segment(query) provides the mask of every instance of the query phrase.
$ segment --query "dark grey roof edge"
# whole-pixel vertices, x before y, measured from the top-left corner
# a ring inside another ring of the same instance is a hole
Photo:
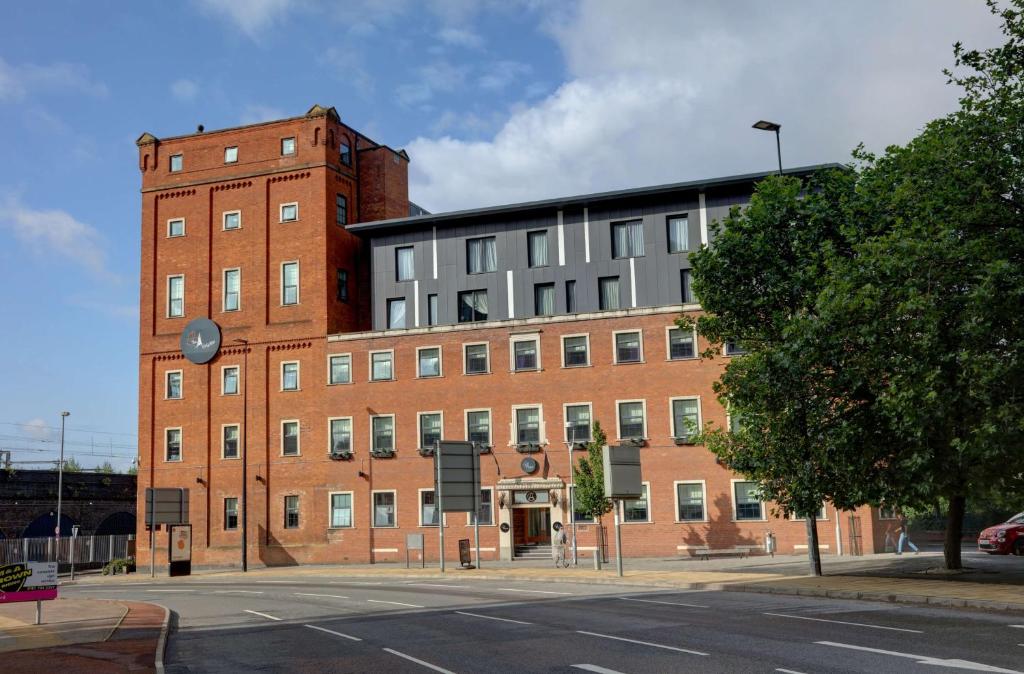
[[[754,181],[778,173],[774,170],[722,177],[595,193],[472,209],[352,224],[347,226],[348,230],[360,232],[431,223],[512,212],[581,205],[625,197],[645,196],[690,189],[718,187]],[[806,175],[824,170],[846,168],[846,165],[834,162],[790,168],[783,171],[784,175]]]

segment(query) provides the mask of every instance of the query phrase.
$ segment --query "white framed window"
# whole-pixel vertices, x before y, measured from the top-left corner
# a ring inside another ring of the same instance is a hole
[[[493,488],[487,487],[481,487],[480,507],[477,513],[471,512],[467,513],[467,525],[474,525],[477,519],[478,517],[480,526],[494,526],[493,507],[494,500],[493,495]]]
[[[642,330],[629,330],[627,331],[613,331],[614,363],[619,364],[644,362]]]
[[[281,139],[281,155],[284,156],[294,155],[296,152],[296,137],[287,137]]]
[[[419,448],[424,449],[433,449],[436,442],[441,440],[443,436],[443,413],[439,411],[432,412],[421,412],[417,413],[417,417],[419,436]]]
[[[300,441],[300,422],[296,419],[291,420],[282,420],[280,425],[281,433],[281,454],[284,456],[298,456],[301,454]]]
[[[283,361],[281,364],[281,391],[295,391],[300,390],[300,365],[299,361]]]
[[[185,275],[173,275],[167,277],[167,317],[172,318],[183,317],[185,314],[184,301],[185,279]]]
[[[585,367],[590,365],[590,361],[589,334],[575,334],[561,336],[562,350],[562,368],[581,367]]]
[[[296,305],[299,303],[300,275],[299,262],[297,261],[282,262],[281,269],[281,304],[285,306]]]
[[[513,406],[512,435],[512,444],[529,444],[538,445],[543,444],[544,433],[543,420],[543,410],[542,405],[519,405]]]
[[[490,372],[489,367],[489,343],[483,342],[481,343],[468,343],[463,345],[464,357],[464,374],[468,375],[475,374],[487,374]]]
[[[620,501],[622,522],[626,524],[635,523],[652,523],[650,503],[650,483],[646,481],[642,483],[642,489],[643,493],[641,497],[636,499],[623,499]]]
[[[167,238],[173,238],[185,236],[186,230],[186,222],[184,218],[172,218],[167,221]]]
[[[240,229],[242,225],[242,215],[240,209],[222,212],[222,229],[226,231]]]
[[[540,341],[539,335],[535,333],[528,335],[513,335],[510,339],[510,355],[511,359],[510,368],[513,372],[532,371],[537,371],[541,369]]]
[[[354,494],[350,491],[343,492],[328,492],[328,501],[329,511],[328,516],[329,528],[333,529],[344,528],[352,528],[354,525],[354,514],[353,510],[354,504],[353,498]]]
[[[222,308],[223,312],[240,311],[240,295],[241,273],[240,268],[233,268],[231,269],[225,269],[223,273],[223,287]]]
[[[616,401],[616,415],[618,435],[619,439],[646,438],[646,400],[636,400]]]
[[[394,354],[393,350],[383,350],[369,352],[370,370],[370,381],[390,381],[394,379],[394,368],[393,366]]]
[[[168,370],[165,375],[166,380],[165,393],[165,399],[172,400],[181,399],[183,396],[183,374],[182,370]]]
[[[670,417],[672,421],[672,437],[688,439],[700,433],[702,428],[700,396],[686,396],[684,397],[674,397],[669,399],[670,411]]]
[[[298,221],[299,217],[299,206],[297,202],[292,202],[281,204],[279,208],[280,221],[281,223]]]
[[[221,395],[238,395],[240,389],[239,370],[239,366],[222,366],[221,371],[222,371],[221,378],[222,386]]]
[[[224,164],[232,163],[236,163],[238,160],[238,146],[229,146],[224,149]]]
[[[395,490],[376,490],[371,493],[373,512],[372,528],[393,528],[397,527],[397,494]]]
[[[224,500],[224,530],[236,530],[238,527],[238,497],[226,497]]]
[[[388,415],[379,415],[371,417],[371,450],[374,452],[392,452],[395,448],[394,435],[395,437],[395,418],[393,414]]]
[[[492,446],[491,427],[491,409],[467,409],[464,413],[465,426],[466,432],[465,436],[467,441],[474,442],[488,447]]]
[[[300,500],[298,495],[286,495],[284,498],[284,528],[289,529],[299,528],[300,524]]]
[[[415,258],[413,246],[403,246],[395,249],[396,263],[396,282],[411,281],[415,279]]]
[[[435,493],[433,489],[418,489],[419,505],[419,527],[437,527],[440,521],[440,515],[437,506]]]
[[[689,249],[689,227],[687,214],[669,215],[666,220],[667,226],[668,252],[673,253],[687,252]]]
[[[612,257],[616,259],[625,258],[644,257],[644,231],[642,219],[625,222],[612,223],[611,227],[612,241]]]
[[[747,350],[741,342],[735,339],[728,339],[723,345],[723,355],[729,357],[743,355],[749,352]]]
[[[592,524],[596,522],[595,518],[590,514],[583,511],[578,501],[575,497],[576,491],[576,485],[570,485],[571,497],[574,510],[574,521],[578,524]]]
[[[666,328],[666,351],[668,360],[672,360],[693,359],[697,357],[697,347],[696,330],[684,330],[680,328],[670,326]]]
[[[404,297],[402,298],[392,298],[387,300],[387,325],[388,329],[404,329],[406,326],[406,301]]]
[[[179,172],[183,170],[183,155],[179,153],[179,154],[170,155],[169,160],[169,168],[170,172]]]
[[[430,347],[420,347],[416,349],[417,359],[417,376],[421,378],[430,378],[442,376],[442,358],[440,345]]]
[[[353,451],[352,436],[352,417],[333,417],[328,419],[328,438],[329,442],[328,453],[344,453]]]
[[[238,459],[240,456],[239,444],[240,432],[240,426],[237,424],[224,424],[222,427],[221,440],[222,438],[222,459]]]
[[[565,424],[565,441],[573,443],[587,443],[591,441],[592,406],[590,402],[583,402],[579,403],[564,403],[563,409]]]
[[[328,356],[328,385],[347,384],[352,383],[351,360],[351,353],[343,354],[332,354]]]
[[[731,480],[734,511],[734,521],[761,521],[765,520],[764,506],[759,494],[759,488],[756,482],[737,480]]]
[[[706,506],[706,485],[704,480],[696,480],[692,481],[674,481],[676,513],[676,522],[708,522]]]
[[[165,428],[165,462],[180,462],[182,459],[182,429],[179,427]]]

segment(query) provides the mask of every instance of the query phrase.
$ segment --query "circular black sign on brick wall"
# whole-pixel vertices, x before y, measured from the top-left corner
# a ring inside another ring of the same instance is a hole
[[[181,334],[180,347],[183,354],[190,362],[197,364],[203,364],[209,362],[218,352],[221,342],[221,335],[219,327],[212,321],[206,318],[197,318],[188,323]]]
[[[508,533],[510,529],[510,525],[507,523],[501,523],[500,528],[500,530],[504,533]]]
[[[521,462],[521,468],[524,473],[528,474],[532,474],[537,470],[539,466],[537,461],[531,457],[524,457]]]

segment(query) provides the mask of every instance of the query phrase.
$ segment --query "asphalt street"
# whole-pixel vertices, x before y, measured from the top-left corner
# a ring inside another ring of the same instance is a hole
[[[165,660],[168,674],[192,672],[611,672],[849,672],[1024,671],[1024,616],[854,601],[708,591],[666,591],[616,585],[555,584],[518,581],[474,581],[454,574],[452,579],[423,581],[374,578],[306,578],[296,581],[183,578],[141,583],[86,585],[65,588],[66,596],[144,600],[167,606],[178,615]]]

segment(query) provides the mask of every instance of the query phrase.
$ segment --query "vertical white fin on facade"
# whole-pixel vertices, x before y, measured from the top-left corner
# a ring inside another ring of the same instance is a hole
[[[432,253],[433,275],[433,279],[438,279],[438,264],[437,241],[436,225],[432,229]]]
[[[708,229],[707,222],[706,201],[704,192],[700,192],[698,196],[699,202],[699,219],[701,239],[701,244],[705,246],[708,245]]]
[[[563,211],[558,209],[557,214],[557,233],[558,255],[558,262],[559,266],[565,266],[564,236],[564,232]]]
[[[629,258],[630,278],[631,307],[636,309],[637,305],[636,278],[635,269],[635,258],[631,257]]]
[[[419,281],[414,279],[414,327],[419,327],[420,323],[420,304]]]
[[[508,318],[514,318],[514,301],[513,278],[513,270],[507,270],[507,286],[508,308]]]
[[[585,239],[585,261],[588,265],[591,261],[590,252],[589,220],[589,209],[585,207],[583,211],[584,241]]]

